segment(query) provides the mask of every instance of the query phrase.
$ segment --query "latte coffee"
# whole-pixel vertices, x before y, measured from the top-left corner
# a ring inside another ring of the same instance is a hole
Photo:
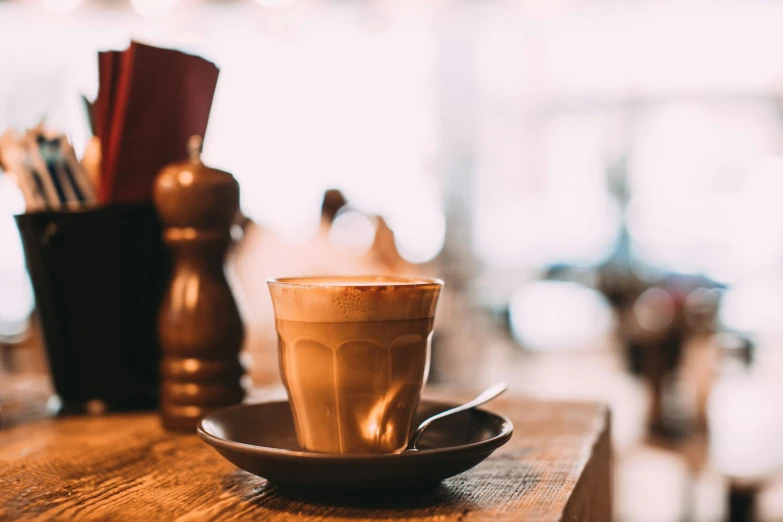
[[[389,453],[402,451],[406,447],[421,389],[427,377],[434,312],[443,282],[435,279],[390,277],[298,278],[270,280],[269,285],[275,311],[281,375],[289,396],[299,444],[306,450],[333,453]]]

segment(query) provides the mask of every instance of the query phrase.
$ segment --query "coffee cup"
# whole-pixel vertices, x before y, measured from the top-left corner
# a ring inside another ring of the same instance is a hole
[[[309,451],[341,454],[402,452],[406,448],[421,390],[428,375],[434,315],[443,282],[434,278],[391,276],[354,276],[350,277],[316,277],[272,279],[268,281],[275,314],[281,376],[288,393],[299,446]]]

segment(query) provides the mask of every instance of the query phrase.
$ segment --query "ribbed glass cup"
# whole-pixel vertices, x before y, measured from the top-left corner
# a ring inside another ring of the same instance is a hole
[[[443,282],[434,278],[390,276],[283,278],[268,281],[275,313],[281,375],[289,396],[299,444],[305,449],[317,452],[350,454],[361,453],[391,453],[403,451],[407,444],[420,393],[428,375],[434,315]]]

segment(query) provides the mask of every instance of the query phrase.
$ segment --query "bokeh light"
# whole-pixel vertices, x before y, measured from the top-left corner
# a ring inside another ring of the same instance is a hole
[[[263,7],[284,7],[292,4],[297,0],[254,0],[257,4]]]
[[[82,0],[43,0],[44,6],[51,11],[60,14],[64,14],[68,13],[72,11],[82,3]]]
[[[433,201],[423,201],[421,202],[411,202],[389,217],[388,222],[390,227],[394,233],[395,244],[401,256],[406,260],[412,263],[425,263],[435,258],[442,250],[445,242],[446,232],[446,223],[445,216],[439,205]]]
[[[589,349],[595,346],[608,335],[613,321],[610,306],[604,297],[597,291],[575,283],[558,281],[538,281],[523,285],[513,294],[509,306],[509,310],[512,332],[517,341],[526,348],[535,351]]]
[[[330,231],[330,240],[337,246],[345,249],[355,255],[359,255],[363,254],[369,250],[373,243],[376,229],[372,221],[365,215],[359,212],[349,210],[338,214],[332,224]]]
[[[158,17],[163,16],[173,11],[177,4],[178,0],[130,0],[131,4],[136,12],[141,15],[151,17]]]
[[[751,281],[736,285],[726,290],[721,298],[721,309],[719,313],[720,322],[723,327],[732,330],[754,334],[766,333],[780,329],[780,322],[783,315],[783,283],[778,280],[772,280],[764,278],[763,280]]]
[[[654,287],[647,290],[641,294],[634,304],[634,314],[639,325],[646,330],[654,332],[660,331],[668,327],[674,319],[676,313],[674,300],[669,293],[662,289]]]
[[[727,476],[743,479],[757,479],[780,469],[783,447],[779,444],[782,425],[779,421],[780,408],[776,405],[780,403],[768,387],[754,378],[753,374],[738,364],[736,368],[731,368],[715,386],[710,396],[708,406],[709,430],[711,442],[709,450],[712,465]]]

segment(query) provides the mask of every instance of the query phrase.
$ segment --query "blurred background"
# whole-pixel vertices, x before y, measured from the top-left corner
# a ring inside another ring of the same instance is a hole
[[[761,521],[783,520],[783,350],[783,24],[783,3],[774,1],[445,0],[0,0],[0,128],[28,129],[41,121],[67,132],[79,153],[87,146],[89,131],[81,96],[96,97],[98,50],[126,48],[130,39],[198,53],[222,69],[204,148],[205,163],[230,171],[240,182],[245,223],[228,263],[247,327],[244,357],[255,385],[278,384],[274,323],[265,281],[267,277],[322,273],[412,273],[441,276],[448,284],[438,312],[430,383],[479,388],[505,378],[515,392],[556,399],[606,401],[612,406],[617,520],[635,522],[746,520],[752,505]],[[24,208],[15,185],[0,175],[0,341],[7,402],[31,381],[17,375],[47,375],[33,297],[13,216]]]

